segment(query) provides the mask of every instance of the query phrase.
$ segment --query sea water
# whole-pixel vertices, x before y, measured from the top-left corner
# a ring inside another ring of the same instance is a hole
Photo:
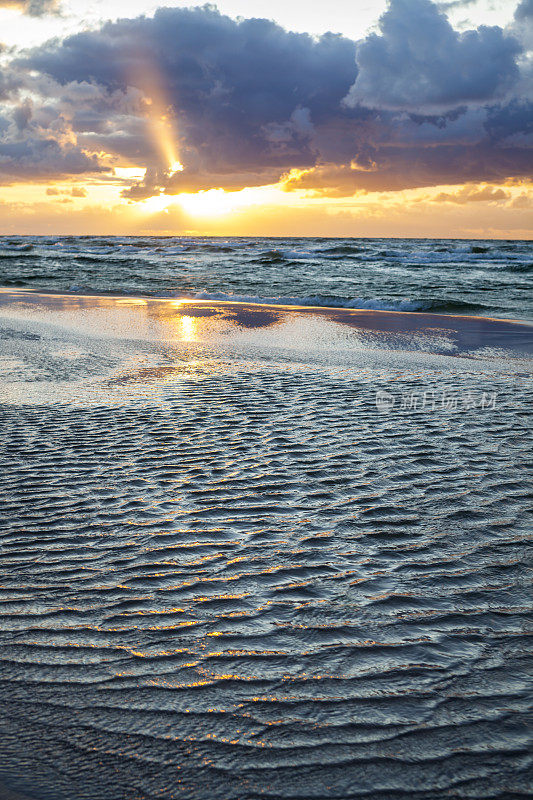
[[[324,306],[483,315],[533,320],[533,243],[526,241],[485,241],[447,240],[263,238],[119,237],[16,237],[0,236],[0,286],[64,291],[162,296],[185,296]]]

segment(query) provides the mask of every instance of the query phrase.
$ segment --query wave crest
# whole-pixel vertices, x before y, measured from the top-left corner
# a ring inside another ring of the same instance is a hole
[[[195,299],[285,306],[289,305],[319,307],[414,312],[453,312],[484,309],[482,304],[467,303],[459,300],[448,301],[433,299],[426,300],[400,299],[396,301],[380,298],[349,298],[330,295],[290,296],[269,296],[251,295],[217,292],[198,292],[190,296]]]

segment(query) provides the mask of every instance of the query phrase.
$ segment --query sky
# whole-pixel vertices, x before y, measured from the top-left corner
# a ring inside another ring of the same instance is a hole
[[[201,6],[169,1],[164,5],[144,0],[0,0],[0,234],[163,234],[464,237],[469,238],[531,238],[533,143],[533,0],[330,0],[324,4],[297,0],[227,0]]]

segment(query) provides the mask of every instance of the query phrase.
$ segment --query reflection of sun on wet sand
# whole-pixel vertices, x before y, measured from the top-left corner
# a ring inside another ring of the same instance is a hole
[[[325,368],[352,370],[353,376],[365,373],[371,379],[379,371],[408,367],[411,372],[418,364],[435,373],[490,359],[502,368],[501,354],[507,354],[506,366],[533,351],[533,326],[490,318],[366,310],[352,310],[302,306],[278,306],[181,298],[174,300],[37,293],[4,290],[0,292],[0,315],[7,320],[3,335],[6,353],[0,386],[3,397],[29,402],[31,398],[64,399],[75,396],[80,403],[91,395],[93,403],[114,396],[117,401],[170,386],[191,385],[240,368],[239,364],[263,370],[274,367],[280,358],[286,370],[310,369],[319,362]]]
[[[161,324],[161,339],[172,330],[172,337],[187,342],[208,341],[210,336],[229,326],[240,329],[265,329],[293,320],[297,316],[305,330],[306,320],[312,318],[358,331],[363,335],[380,336],[383,343],[398,348],[396,337],[436,336],[446,338],[457,352],[472,351],[487,347],[498,347],[531,351],[533,326],[523,323],[477,316],[458,316],[411,312],[399,312],[358,309],[344,309],[303,306],[272,306],[240,302],[183,299],[177,300],[80,295],[36,293],[20,291],[0,290],[0,307],[44,309],[50,314],[56,311],[66,315],[81,312],[87,315],[85,330],[91,331],[89,312],[130,312],[130,318],[145,319]],[[123,336],[130,332],[127,325],[120,331]],[[80,319],[69,321],[80,328]],[[406,345],[408,340],[403,338],[402,345]],[[98,326],[92,332],[98,333]],[[106,333],[105,327],[99,332]]]
[[[38,398],[88,400],[120,401],[175,385],[185,387],[240,368],[273,369],[281,358],[285,370],[319,369],[350,370],[353,376],[366,374],[371,381],[378,374],[404,368],[412,372],[418,364],[433,373],[460,369],[460,364],[486,363],[488,359],[500,369],[513,363],[518,370],[522,358],[533,351],[533,327],[527,324],[491,318],[301,306],[279,306],[181,298],[172,300],[147,298],[54,294],[1,290],[0,295],[0,315],[7,320],[3,335],[6,353],[0,385],[2,397],[37,402]]]

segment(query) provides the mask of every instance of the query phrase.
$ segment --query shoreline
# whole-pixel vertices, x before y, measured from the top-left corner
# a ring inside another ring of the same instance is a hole
[[[243,300],[230,300],[189,297],[180,294],[174,297],[137,294],[97,293],[87,293],[76,291],[55,291],[48,289],[30,289],[0,286],[0,306],[4,297],[10,295],[25,297],[49,297],[54,298],[69,297],[85,299],[106,300],[123,302],[141,300],[147,303],[167,303],[188,306],[200,305],[230,307],[258,307],[262,309],[286,311],[311,312],[327,314],[375,315],[427,318],[481,321],[510,324],[533,329],[533,320],[491,316],[444,313],[428,311],[415,311],[365,308],[337,306],[327,306],[300,304],[281,304]]]
[[[318,306],[278,305],[237,301],[179,298],[149,298],[138,296],[64,294],[0,289],[0,314],[9,329],[9,320],[23,326],[23,330],[32,330],[35,323],[43,322],[64,328],[72,334],[120,341],[126,337],[152,342],[222,347],[239,337],[244,346],[260,347],[266,352],[280,346],[312,358],[316,352],[340,353],[346,347],[366,362],[376,348],[382,353],[409,353],[411,359],[416,356],[480,359],[531,358],[533,354],[533,325],[526,322],[487,317],[362,309],[331,308]],[[8,340],[12,334],[6,330]]]

